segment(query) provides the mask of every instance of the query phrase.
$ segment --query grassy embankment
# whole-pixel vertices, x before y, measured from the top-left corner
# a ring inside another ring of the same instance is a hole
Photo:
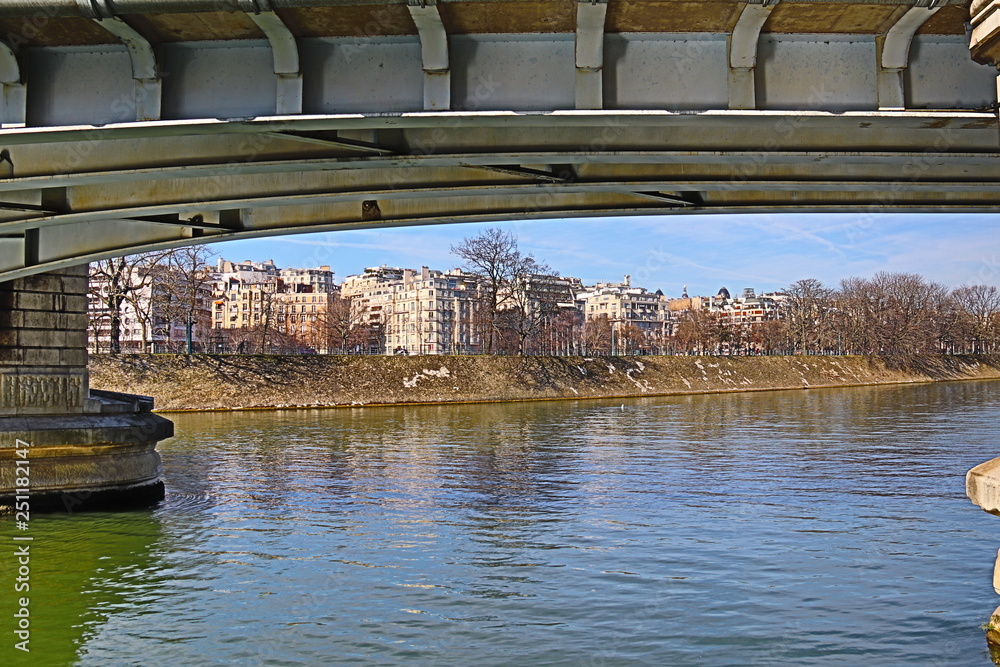
[[[1000,378],[1000,355],[887,357],[619,357],[615,358],[448,356],[401,357],[222,355],[92,355],[90,365],[92,388],[153,396],[159,411],[348,406],[390,404],[616,397],[788,389],[955,380]]]

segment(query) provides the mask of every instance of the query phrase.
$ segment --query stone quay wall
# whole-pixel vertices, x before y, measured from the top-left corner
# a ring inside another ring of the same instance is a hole
[[[811,388],[955,380],[1000,378],[1000,355],[881,357],[847,356],[724,357],[699,356],[597,357],[389,356],[147,355],[92,355],[90,361],[91,384],[94,388],[152,396],[159,411],[358,406],[367,405],[620,397]]]

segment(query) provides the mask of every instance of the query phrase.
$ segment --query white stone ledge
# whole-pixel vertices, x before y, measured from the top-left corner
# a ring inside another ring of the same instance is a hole
[[[981,464],[971,469],[966,475],[966,492],[972,502],[990,513],[1000,515],[1000,456],[990,461]]]

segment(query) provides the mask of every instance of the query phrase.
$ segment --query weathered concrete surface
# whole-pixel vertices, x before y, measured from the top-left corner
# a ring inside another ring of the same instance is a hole
[[[0,507],[13,507],[16,494],[28,491],[31,509],[75,510],[134,501],[139,498],[155,501],[163,497],[160,456],[155,449],[157,441],[173,436],[172,422],[149,412],[137,414],[74,415],[4,419],[0,425],[3,445],[0,449]],[[31,475],[23,475],[18,467],[26,462]],[[17,483],[19,477],[29,481],[27,485]]]
[[[92,382],[96,387],[152,395],[160,411],[181,410],[337,406],[432,402],[501,401],[763,390],[949,380],[1000,378],[1000,356],[936,356],[897,358],[863,357],[493,357],[394,357],[183,355],[92,356],[90,366]]]
[[[970,469],[966,477],[966,492],[971,501],[990,513],[1000,515],[1000,458],[996,458]]]
[[[28,495],[32,511],[48,509],[74,511],[107,507],[118,508],[135,503],[143,504],[161,499],[164,493],[161,477],[161,459],[155,448],[157,442],[173,436],[173,424],[166,419],[151,413],[152,401],[145,397],[96,392],[88,402],[89,414],[61,414],[0,417],[0,511],[14,507],[18,495]]]

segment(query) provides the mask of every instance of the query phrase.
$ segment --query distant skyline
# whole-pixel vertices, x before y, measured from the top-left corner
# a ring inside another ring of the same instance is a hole
[[[916,273],[950,287],[980,283],[1000,286],[1000,216],[988,214],[785,214],[693,215],[566,219],[493,223],[451,224],[282,236],[212,244],[210,250],[231,261],[272,259],[281,267],[331,266],[339,283],[345,276],[362,272],[365,267],[382,265],[445,270],[462,265],[449,248],[493,225],[514,232],[521,248],[562,275],[575,276],[588,285],[601,281],[618,282],[628,273],[634,284],[677,297],[686,284],[691,295],[714,295],[723,285],[735,294],[750,286],[759,292],[779,290],[798,279],[815,278],[834,288],[843,277],[870,277],[880,271]]]

